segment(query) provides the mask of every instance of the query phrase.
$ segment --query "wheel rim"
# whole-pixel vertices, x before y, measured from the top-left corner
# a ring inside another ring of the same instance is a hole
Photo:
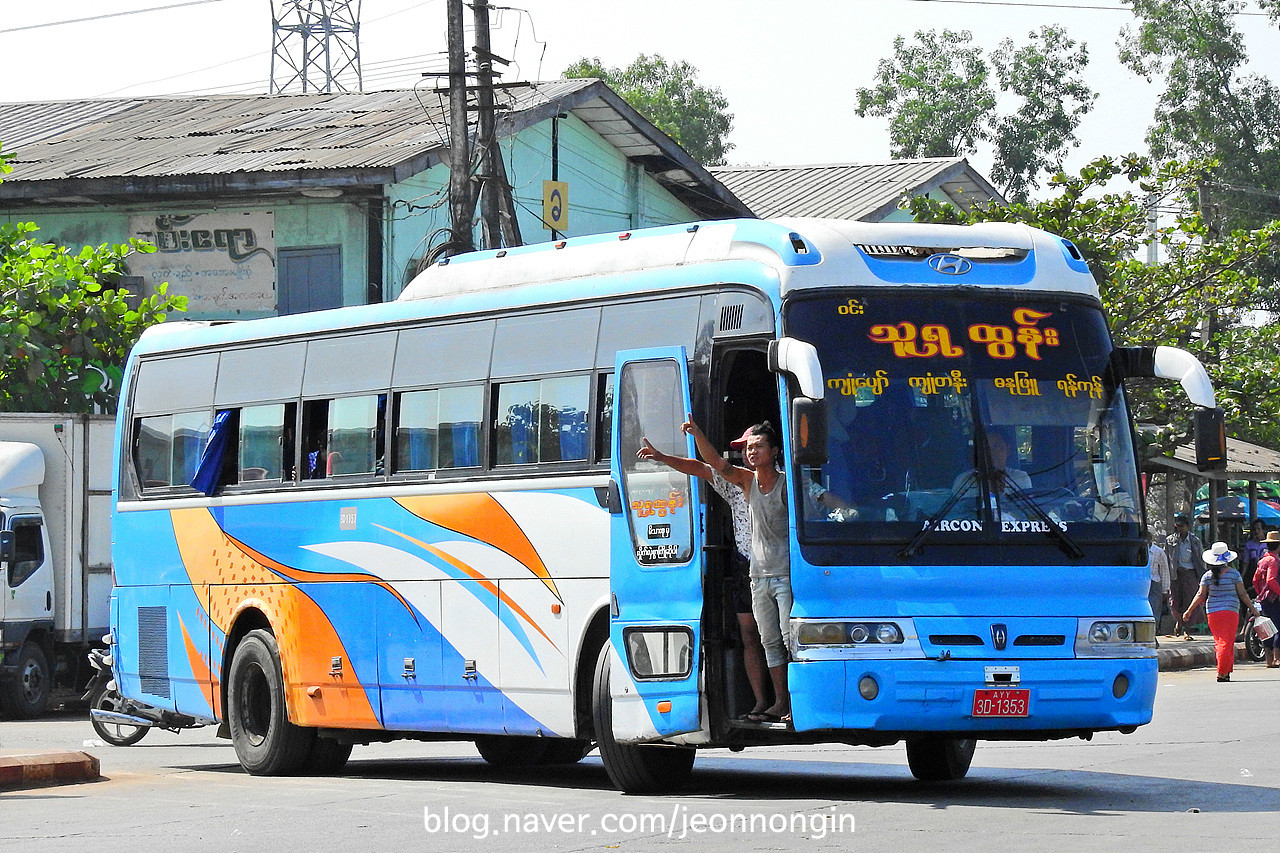
[[[101,732],[105,737],[126,740],[142,731],[146,727],[94,720],[95,727],[99,727]],[[120,696],[103,692],[95,704],[96,709],[119,713],[123,712],[124,704],[123,700]]]
[[[34,703],[42,694],[44,679],[43,673],[40,666],[35,661],[28,661],[24,667],[21,675],[22,689],[25,701],[29,704]]]

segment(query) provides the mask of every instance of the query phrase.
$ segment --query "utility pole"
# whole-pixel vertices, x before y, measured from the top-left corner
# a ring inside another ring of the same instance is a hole
[[[449,187],[452,255],[473,250],[471,219],[474,208],[470,180],[470,155],[468,141],[467,102],[467,87],[462,0],[447,0],[448,65],[449,69],[449,136],[450,140],[449,161],[450,174]]]
[[[494,79],[493,62],[507,62],[491,52],[489,9],[489,0],[473,0],[472,5],[476,38],[478,127],[477,133],[480,157],[478,173],[479,181],[479,198],[484,248],[495,248],[501,245],[517,246],[522,244],[511,192],[496,131],[496,111],[493,88]]]

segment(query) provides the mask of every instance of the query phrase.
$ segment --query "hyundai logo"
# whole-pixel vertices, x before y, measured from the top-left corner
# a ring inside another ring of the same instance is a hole
[[[991,625],[991,634],[994,646],[997,651],[1001,651],[1005,650],[1007,642],[1007,625],[1000,623],[996,623]]]
[[[972,263],[966,258],[952,254],[934,254],[927,259],[928,265],[937,272],[946,275],[962,275],[972,270]]]

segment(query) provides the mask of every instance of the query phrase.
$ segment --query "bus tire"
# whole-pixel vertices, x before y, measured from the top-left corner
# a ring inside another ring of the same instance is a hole
[[[952,781],[962,779],[969,770],[976,746],[976,740],[950,737],[928,736],[906,740],[906,749],[909,767],[915,779],[925,782]]]
[[[299,727],[288,720],[285,701],[284,682],[277,642],[269,631],[256,629],[246,634],[234,654],[229,674],[227,716],[233,744],[240,763],[250,774],[266,776],[287,775],[300,770],[308,757],[316,735],[314,729]]]
[[[17,663],[11,678],[0,692],[0,706],[8,717],[18,719],[30,719],[45,713],[52,690],[52,673],[46,655],[39,645],[33,642],[26,642],[14,657]]]
[[[343,770],[353,750],[353,743],[344,743],[330,737],[316,736],[301,768],[304,775],[335,775]]]
[[[610,646],[607,642],[602,648],[597,661],[592,698],[592,716],[598,746],[605,769],[612,783],[620,790],[627,793],[656,793],[677,790],[689,779],[694,762],[695,752],[693,748],[667,745],[633,744],[622,744],[615,741],[612,732],[612,702],[610,690]]]

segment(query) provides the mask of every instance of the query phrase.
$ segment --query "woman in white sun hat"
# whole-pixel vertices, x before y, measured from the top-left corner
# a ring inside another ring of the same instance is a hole
[[[1235,639],[1238,629],[1240,603],[1257,614],[1258,608],[1249,598],[1239,571],[1231,563],[1239,556],[1223,542],[1214,542],[1210,549],[1202,553],[1203,561],[1210,568],[1202,576],[1198,593],[1183,615],[1184,622],[1196,607],[1205,602],[1209,627],[1214,639],[1217,667],[1217,682],[1228,682],[1233,668]]]

